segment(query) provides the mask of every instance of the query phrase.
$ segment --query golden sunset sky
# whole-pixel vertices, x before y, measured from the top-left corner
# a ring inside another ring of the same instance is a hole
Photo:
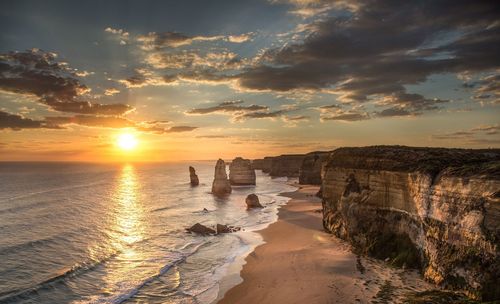
[[[242,157],[254,158],[285,153],[300,153],[346,146],[385,144],[479,148],[500,147],[500,94],[500,22],[495,2],[470,1],[446,2],[381,1],[376,6],[367,1],[263,0],[256,1],[1,1],[0,13],[0,161],[169,161]],[[124,133],[138,141],[134,148],[126,149],[117,144]]]

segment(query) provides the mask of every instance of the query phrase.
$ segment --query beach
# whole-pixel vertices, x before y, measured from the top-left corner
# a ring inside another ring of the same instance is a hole
[[[432,289],[431,285],[423,281],[417,271],[392,268],[384,262],[355,255],[348,244],[323,230],[322,223],[321,200],[315,196],[319,186],[301,186],[297,191],[281,194],[292,199],[278,211],[279,220],[260,232],[265,243],[259,246],[245,258],[246,263],[239,274],[243,281],[220,296],[219,304],[270,303],[398,303],[407,293]]]

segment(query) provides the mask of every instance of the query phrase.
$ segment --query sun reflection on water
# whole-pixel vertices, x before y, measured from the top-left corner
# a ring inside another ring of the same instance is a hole
[[[122,170],[119,182],[115,191],[115,196],[117,200],[115,224],[116,224],[115,230],[119,232],[119,236],[117,240],[120,244],[130,245],[143,239],[143,215],[144,211],[139,201],[139,187],[134,167],[131,165],[125,165]]]
[[[137,282],[143,275],[137,270],[146,258],[138,243],[144,240],[146,224],[144,207],[140,198],[140,183],[133,165],[125,165],[118,177],[113,196],[114,206],[111,232],[109,241],[116,250],[118,254],[107,268],[107,272],[104,279],[107,284],[105,290],[112,292],[126,281],[131,282]]]

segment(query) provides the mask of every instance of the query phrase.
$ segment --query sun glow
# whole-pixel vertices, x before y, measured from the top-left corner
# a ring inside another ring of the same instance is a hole
[[[118,136],[117,141],[117,146],[122,149],[125,150],[132,150],[137,147],[138,141],[134,135],[135,134],[127,133],[123,133]]]

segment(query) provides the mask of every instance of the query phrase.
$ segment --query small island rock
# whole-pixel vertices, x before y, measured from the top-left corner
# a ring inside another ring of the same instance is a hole
[[[199,185],[199,180],[195,170],[192,166],[189,166],[190,178],[190,182],[192,186],[196,186]]]
[[[216,234],[216,231],[210,228],[199,223],[197,223],[195,224],[189,228],[186,228],[187,231],[190,232],[199,234],[204,235]]]
[[[262,208],[264,207],[260,204],[258,196],[254,194],[249,194],[246,198],[245,203],[246,201],[247,207],[247,209],[256,208]]]

